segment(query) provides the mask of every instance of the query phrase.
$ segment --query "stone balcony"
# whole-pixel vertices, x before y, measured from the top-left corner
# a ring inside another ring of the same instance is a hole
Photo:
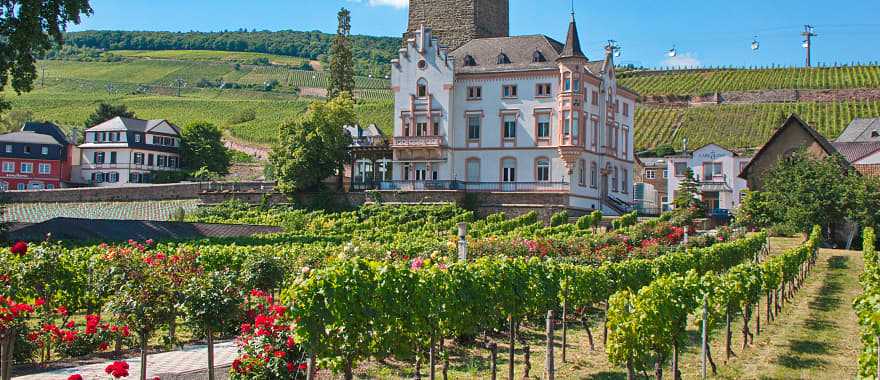
[[[397,136],[393,138],[393,147],[441,147],[443,144],[443,136]]]

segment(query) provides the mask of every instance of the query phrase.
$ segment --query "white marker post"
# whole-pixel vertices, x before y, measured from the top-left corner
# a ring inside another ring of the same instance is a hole
[[[462,222],[458,224],[458,235],[459,239],[458,244],[458,259],[461,261],[467,261],[467,253],[468,249],[467,244],[467,222]]]

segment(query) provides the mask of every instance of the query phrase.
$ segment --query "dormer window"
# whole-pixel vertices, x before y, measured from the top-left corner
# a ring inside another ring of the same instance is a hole
[[[501,65],[502,64],[510,64],[511,62],[509,58],[506,54],[502,52],[502,53],[499,54],[497,58],[497,64]]]
[[[534,63],[545,62],[547,61],[544,55],[538,50],[536,50],[533,54],[533,61]]]
[[[427,96],[427,82],[424,78],[420,78],[417,83],[417,97],[418,97],[422,98]]]
[[[477,65],[476,61],[473,56],[470,55],[466,55],[464,58],[464,66],[475,66]]]
[[[871,137],[873,138],[877,138],[880,137],[880,131],[876,130],[873,130],[871,133]]]

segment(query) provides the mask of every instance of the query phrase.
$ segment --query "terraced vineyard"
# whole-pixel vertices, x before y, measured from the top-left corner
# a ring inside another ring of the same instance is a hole
[[[634,90],[643,96],[660,95],[699,95],[717,92],[772,90],[779,89],[834,89],[857,88],[880,88],[880,65],[857,65],[853,66],[806,68],[723,69],[711,70],[688,70],[660,72],[629,72],[618,75],[621,84]]]
[[[638,107],[636,115],[636,131],[635,142],[637,149],[644,149],[667,143],[678,145],[683,138],[687,137],[691,146],[698,146],[712,142],[726,146],[743,148],[761,146],[789,114],[796,113],[830,139],[838,136],[854,117],[880,117],[880,101],[852,101],[850,102],[740,104],[684,108],[664,108]]]

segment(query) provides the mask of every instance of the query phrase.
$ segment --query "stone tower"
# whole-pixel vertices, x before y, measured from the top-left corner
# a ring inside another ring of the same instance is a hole
[[[463,45],[472,39],[509,36],[509,0],[409,0],[409,23],[407,31],[404,36],[404,40],[411,37],[423,25],[432,29],[433,35],[438,37],[441,43],[448,46],[451,51]]]

